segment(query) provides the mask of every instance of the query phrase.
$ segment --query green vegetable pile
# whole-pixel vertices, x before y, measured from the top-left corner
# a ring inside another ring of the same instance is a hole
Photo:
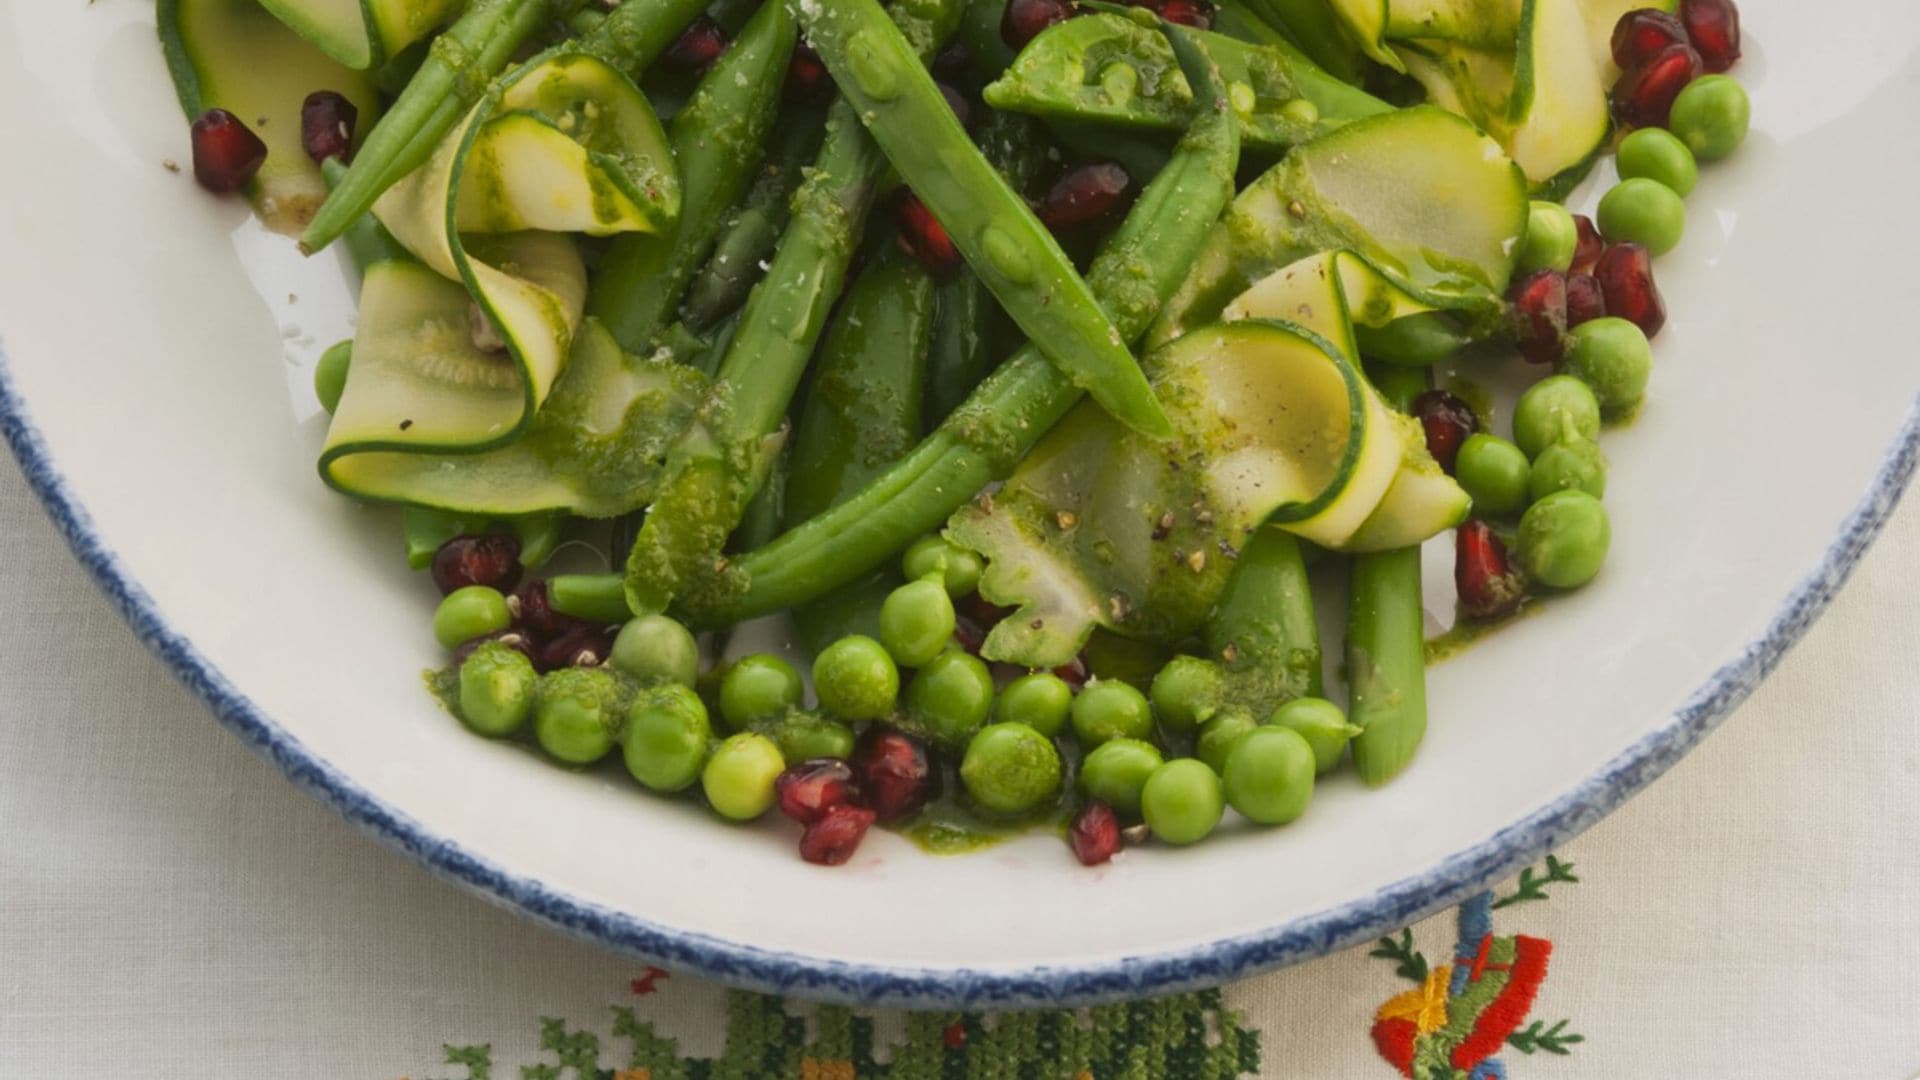
[[[1724,70],[1738,54],[1738,19],[1725,0],[1629,9],[1617,0],[1167,0],[1150,8],[1057,0],[288,0],[157,0],[162,43],[195,135],[195,173],[210,190],[242,190],[310,254],[341,240],[361,275],[358,329],[314,370],[329,423],[318,471],[344,497],[402,507],[407,555],[443,592],[431,630],[454,660],[431,683],[466,727],[580,768],[614,756],[649,791],[693,793],[729,821],[780,810],[804,826],[804,858],[845,862],[869,827],[943,815],[943,834],[1061,818],[1083,863],[1105,862],[1137,830],[1178,846],[1208,837],[1226,816],[1281,826],[1306,812],[1316,781],[1345,767],[1378,786],[1409,766],[1428,726],[1421,545],[1452,531],[1461,626],[1492,623],[1598,576],[1610,543],[1602,428],[1642,407],[1664,309],[1649,262],[1682,244],[1686,194],[1746,133],[1748,102]],[[1537,363],[1501,437],[1462,369],[1504,363],[1514,347]],[[740,624],[783,612],[812,670],[770,652],[716,660]],[[1590,221],[1560,203],[1617,138],[1619,176]],[[1315,599],[1344,587],[1345,658],[1330,689]],[[562,546],[605,553],[599,570],[526,578]]]

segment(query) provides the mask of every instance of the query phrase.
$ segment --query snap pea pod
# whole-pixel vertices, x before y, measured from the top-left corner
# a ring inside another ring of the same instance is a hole
[[[804,602],[861,575],[933,528],[996,477],[1005,475],[1045,432],[1071,408],[1082,393],[1029,344],[1008,360],[916,449],[852,497],[729,566],[707,589],[686,598],[684,612],[705,624],[726,624]],[[1141,335],[1178,284],[1232,195],[1239,148],[1237,127],[1217,71],[1188,34],[1166,26],[1183,68],[1210,107],[1201,111],[1167,167],[1146,189],[1094,262],[1088,280],[1127,341]]]
[[[681,181],[682,201],[679,219],[669,234],[628,233],[613,240],[602,261],[586,306],[628,351],[643,352],[680,299],[687,284],[706,256],[724,215],[753,182],[797,34],[796,24],[781,3],[764,3],[735,42],[699,81],[686,106],[674,115],[667,132]]]
[[[842,302],[822,346],[793,439],[787,521],[796,524],[826,510],[858,490],[912,447],[921,433],[923,387],[934,308],[934,284],[926,271],[894,250],[862,272]],[[794,611],[796,628],[810,647],[819,648],[848,633],[877,631],[879,607],[900,577],[892,568],[885,567]]]
[[[1115,418],[1151,437],[1170,436],[1172,427],[1120,333],[1050,232],[975,145],[905,36],[895,27],[875,0],[804,0],[799,12],[807,37],[901,177],[941,223],[970,266],[1042,352]]]
[[[1364,82],[1368,68],[1367,59],[1346,34],[1334,6],[1323,0],[1244,0],[1246,6],[1268,24],[1278,27],[1315,65],[1344,82],[1356,86]]]
[[[926,398],[927,415],[937,420],[946,417],[991,370],[1006,318],[982,281],[969,269],[964,268],[937,284],[935,296],[935,316],[928,351]],[[1032,119],[995,111],[985,120],[979,139],[984,153],[1017,193],[1026,194],[1046,164],[1047,141]]]
[[[854,104],[843,96],[830,110],[824,144],[795,198],[793,215],[764,280],[750,294],[731,345],[718,368],[716,390],[695,430],[669,456],[666,479],[627,561],[626,588],[629,602],[636,613],[658,612],[693,588],[711,588],[730,563],[718,554],[755,488],[753,469],[779,426],[836,298],[887,161],[862,126]],[[903,42],[911,32],[922,63],[951,33],[959,15],[959,0],[903,0],[893,10],[904,26],[887,30]]]
[[[1066,126],[1090,124],[1144,132],[1183,130],[1193,106],[1187,83],[1173,76],[1173,59],[1163,39],[1123,16],[1095,13],[1054,25],[1033,39],[1007,72],[982,92],[992,107],[1034,114]],[[1304,60],[1274,47],[1251,44],[1222,34],[1204,33],[1202,41],[1222,71],[1240,116],[1246,150],[1275,153],[1361,117],[1391,110],[1386,103],[1330,77]]]
[[[709,257],[687,288],[681,314],[686,325],[703,331],[737,309],[761,275],[763,262],[769,258],[790,217],[792,195],[802,179],[802,170],[818,149],[821,127],[818,115],[809,112],[783,116],[752,188],[719,229]]]
[[[1383,784],[1402,771],[1416,753],[1427,726],[1424,625],[1421,601],[1420,549],[1411,547],[1352,557],[1347,652],[1351,723],[1362,729],[1352,742],[1353,761],[1361,780],[1371,786]]]
[[[1220,600],[1204,627],[1207,648],[1247,689],[1248,700],[1238,701],[1262,715],[1294,696],[1323,696],[1322,653],[1311,588],[1297,538],[1271,524],[1258,528],[1243,545]]]

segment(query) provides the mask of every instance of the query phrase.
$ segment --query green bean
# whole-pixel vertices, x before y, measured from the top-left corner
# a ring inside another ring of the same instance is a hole
[[[1311,588],[1297,539],[1272,524],[1257,529],[1242,547],[1219,603],[1203,628],[1207,648],[1233,674],[1237,701],[1263,716],[1289,698],[1322,695],[1322,653]]]
[[[1430,371],[1427,367],[1388,363],[1369,363],[1363,366],[1368,379],[1387,402],[1399,411],[1408,411],[1413,399],[1431,387]]]
[[[1076,402],[1081,392],[1029,345],[1001,366],[915,450],[851,498],[728,567],[704,593],[686,599],[689,615],[707,623],[729,623],[803,602],[859,576],[942,523],[953,510],[1011,468]],[[1239,146],[1236,125],[1217,71],[1186,34],[1170,28],[1186,76],[1212,103],[1183,138],[1170,165],[1147,187],[1094,263],[1088,280],[1127,341],[1144,333],[1195,257],[1231,196]]]
[[[562,574],[552,576],[547,582],[550,604],[555,612],[603,624],[623,623],[630,618],[618,575],[602,574]]]
[[[1352,561],[1347,653],[1351,722],[1362,729],[1351,744],[1355,769],[1364,783],[1375,787],[1395,777],[1412,759],[1425,733],[1427,723],[1424,632],[1419,548],[1414,547],[1354,556]]]
[[[810,111],[783,115],[753,186],[719,229],[707,261],[688,286],[681,317],[692,328],[705,330],[737,310],[761,275],[762,264],[768,259],[789,219],[792,195],[801,181],[803,168],[818,150],[821,127],[818,116]]]
[[[902,178],[945,227],[957,248],[1011,316],[1052,361],[1115,418],[1150,436],[1169,436],[1172,428],[1121,334],[1046,227],[977,148],[907,40],[875,0],[808,0],[800,10],[810,41]]]
[[[749,296],[737,331],[717,373],[715,393],[696,429],[670,455],[661,489],[629,557],[626,578],[629,603],[637,614],[661,610],[693,586],[710,588],[728,564],[718,554],[753,491],[752,462],[765,452],[763,442],[782,420],[839,291],[886,162],[878,147],[862,128],[855,105],[843,98],[831,108],[824,143],[794,202],[794,213],[765,278]],[[959,12],[957,0],[911,0],[895,7],[896,16],[910,25],[922,56],[930,56],[951,32]],[[905,40],[889,22],[888,31]]]
[[[1473,339],[1450,313],[1434,311],[1404,316],[1381,327],[1353,326],[1356,342],[1362,355],[1368,359],[1390,364],[1410,366],[1429,366],[1452,356]]]
[[[745,506],[740,523],[729,540],[728,550],[736,552],[751,551],[765,544],[779,534],[784,519],[791,473],[792,449],[790,445],[782,448],[782,452],[772,464],[767,477]]]
[[[710,0],[705,12],[706,16],[720,25],[731,35],[739,35],[741,27],[747,24],[757,11],[762,10],[768,5],[761,0]]]
[[[795,23],[782,2],[767,2],[698,84],[688,102],[670,121],[668,135],[681,180],[681,214],[670,234],[626,233],[611,242],[599,267],[587,307],[629,352],[643,352],[681,298],[687,285],[709,251],[724,215],[754,181],[797,34]]]

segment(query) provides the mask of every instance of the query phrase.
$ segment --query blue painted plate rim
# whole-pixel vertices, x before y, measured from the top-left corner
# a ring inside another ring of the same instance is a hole
[[[1092,1003],[1215,985],[1310,958],[1398,929],[1504,878],[1588,827],[1666,770],[1743,701],[1828,605],[1896,506],[1920,458],[1920,397],[1916,398],[1866,493],[1844,521],[1816,567],[1790,592],[1761,635],[1711,675],[1663,725],[1628,747],[1578,786],[1508,827],[1355,903],[1301,917],[1258,931],[1179,950],[1089,963],[1017,970],[875,966],[772,950],[661,925],[568,895],[532,878],[515,875],[430,830],[371,795],[277,724],[162,618],[152,600],[102,539],[57,467],[14,382],[6,350],[0,345],[0,431],[36,495],[84,568],[143,642],[229,731],[300,787],[364,830],[450,881],[556,929],[645,960],[736,986],[821,999],[901,1007],[1011,1007]]]

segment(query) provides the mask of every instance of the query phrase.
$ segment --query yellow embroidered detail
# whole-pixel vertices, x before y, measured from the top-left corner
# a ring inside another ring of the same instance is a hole
[[[1428,1034],[1445,1026],[1447,1019],[1447,994],[1451,968],[1443,965],[1431,971],[1421,987],[1396,995],[1383,1004],[1376,1012],[1376,1020],[1402,1019],[1413,1020],[1420,1035]]]
[[[849,1061],[828,1060],[824,1061],[811,1058],[803,1058],[801,1064],[801,1080],[858,1080],[853,1064]]]

